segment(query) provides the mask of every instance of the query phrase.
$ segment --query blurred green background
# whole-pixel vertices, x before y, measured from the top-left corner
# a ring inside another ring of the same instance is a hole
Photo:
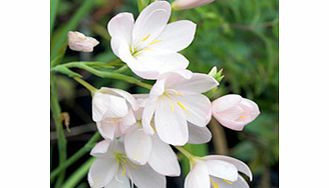
[[[235,132],[220,126],[216,121],[212,121],[209,126],[213,133],[213,140],[206,145],[189,145],[185,147],[196,155],[215,154],[224,154],[232,156],[244,161],[251,167],[255,177],[250,187],[267,188],[278,187],[278,131],[279,127],[278,122],[278,65],[278,0],[217,0],[211,4],[195,9],[173,12],[171,20],[187,19],[197,23],[197,33],[192,45],[182,52],[190,61],[189,69],[196,72],[208,73],[212,67],[223,68],[224,77],[218,90],[212,92],[208,95],[213,99],[229,93],[239,94],[256,102],[260,107],[261,115],[241,132]],[[110,37],[107,32],[106,27],[108,22],[115,14],[125,11],[132,12],[136,18],[138,14],[137,0],[51,0],[51,53],[52,57],[66,46],[66,34],[68,30],[76,30],[98,39],[100,43],[92,54],[79,53],[67,50],[61,62],[94,60],[106,62],[110,62],[116,58],[110,49]],[[65,131],[68,142],[68,157],[74,153],[88,141],[95,128],[91,119],[91,100],[88,92],[69,78],[61,75],[57,75],[60,102],[63,112],[68,112],[70,116],[70,126],[71,132]],[[121,88],[134,93],[148,92],[146,90],[121,81],[97,78],[84,71],[76,70],[93,85],[99,87],[104,86]],[[58,165],[56,139],[53,122],[51,122],[51,168],[54,169]],[[176,178],[168,178],[168,187],[183,187],[183,176]],[[89,156],[87,155],[68,169],[67,176],[78,168]],[[78,188],[88,187],[85,177],[77,186]],[[183,160],[182,164],[186,174],[187,166],[186,161]]]

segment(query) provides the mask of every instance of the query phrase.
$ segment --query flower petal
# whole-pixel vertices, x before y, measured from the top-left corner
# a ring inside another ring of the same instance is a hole
[[[207,166],[209,174],[216,177],[224,179],[230,181],[234,182],[235,181],[238,179],[238,171],[236,167],[234,165],[224,161],[218,160],[209,160],[209,159],[205,161],[205,162]]]
[[[119,39],[129,44],[131,43],[132,32],[134,25],[134,19],[132,14],[130,13],[128,13],[124,12],[126,13],[121,13],[112,18],[109,22],[107,27],[110,35],[113,38]]]
[[[134,167],[127,166],[127,174],[135,185],[138,187],[143,188],[165,188],[166,186],[166,180],[165,176],[161,175],[156,172],[148,165],[144,165],[142,166],[132,166]]]
[[[159,139],[157,135],[154,135],[152,139],[153,143],[151,155],[149,160],[148,163],[155,171],[163,175],[168,176],[179,176],[181,172],[177,157],[175,153],[169,145],[163,142]]]
[[[196,126],[190,123],[188,125],[189,138],[188,143],[193,144],[200,144],[209,142],[211,139],[212,135],[208,128],[206,127],[202,127]]]
[[[127,115],[128,111],[128,107],[125,99],[121,97],[119,97],[106,93],[106,89],[101,88],[98,92],[96,92],[93,98],[92,103],[93,116],[93,120],[97,122],[102,120],[104,117],[115,118],[123,117],[123,116]]]
[[[151,125],[151,122],[153,118],[154,113],[156,109],[156,105],[155,104],[151,104],[146,106],[145,107],[143,111],[142,118],[142,122],[143,128],[145,132],[146,133],[152,135],[154,134],[154,130]]]
[[[124,140],[124,144],[126,153],[129,159],[134,162],[138,164],[142,165],[146,164],[150,156],[152,149],[152,141],[151,136],[145,134],[143,130],[141,129],[137,129],[137,130],[129,132],[125,135]]]
[[[215,113],[219,113],[229,109],[233,107],[238,105],[242,100],[243,98],[239,95],[233,94],[230,94],[223,96],[213,101],[212,104],[213,112]]]
[[[192,123],[197,126],[201,127],[205,127],[209,122],[211,119],[211,103],[209,99],[205,96],[201,94],[193,94],[195,95],[179,96],[175,97],[177,101],[177,104],[182,108],[186,118],[188,122]]]
[[[129,178],[127,176],[123,176],[122,173],[118,173],[116,177],[112,179],[112,180],[109,184],[104,187],[107,188],[129,188],[131,187],[130,184]]]
[[[101,140],[103,141],[98,142],[91,151],[90,154],[91,155],[96,157],[100,157],[105,155],[108,152],[110,144],[110,141],[106,140]]]
[[[100,122],[96,122],[97,126],[97,128],[102,137],[106,139],[113,140],[113,139],[115,135],[117,125],[109,123],[106,119],[105,119]]]
[[[202,161],[198,161],[192,169],[188,174],[185,179],[184,188],[209,188],[210,186],[210,178],[208,172],[208,170],[206,164]]]
[[[187,143],[188,139],[188,134],[187,123],[183,112],[181,108],[178,107],[178,105],[174,105],[170,100],[162,99],[158,101],[158,106],[155,112],[155,116],[154,118],[156,130],[161,140],[169,144],[176,145],[183,145]]]
[[[238,180],[234,182],[227,181],[227,180],[225,181],[222,179],[214,177],[211,177],[212,181],[216,183],[218,187],[223,188],[249,188],[249,186],[247,182],[245,181],[243,177],[239,175]]]
[[[127,115],[125,117],[121,118],[120,125],[118,128],[119,128],[121,134],[119,136],[122,134],[125,134],[128,129],[132,127],[136,122],[136,120],[134,112],[133,113],[132,109],[129,109],[129,111]]]
[[[109,91],[108,92],[114,93],[114,94],[122,97],[127,100],[129,104],[130,104],[134,111],[136,111],[138,108],[139,107],[137,102],[135,98],[129,93],[123,90],[114,88],[105,88]]]
[[[184,49],[190,45],[194,38],[195,33],[196,29],[196,24],[190,21],[186,20],[181,20],[168,24],[166,27],[159,37],[157,39],[158,42],[151,46],[151,48],[154,48],[160,50],[176,52],[180,51]]]
[[[228,156],[218,155],[210,155],[203,158],[206,158],[204,159],[218,160],[222,160],[232,164],[241,172],[248,176],[250,179],[251,182],[252,180],[252,173],[249,167],[243,162],[239,160]]]
[[[219,83],[212,77],[206,74],[196,73],[194,73],[191,79],[185,79],[179,82],[172,82],[169,87],[178,91],[189,94],[202,93],[206,92],[215,87],[218,86]]]
[[[149,42],[154,40],[163,30],[167,24],[167,21],[168,23],[171,12],[171,8],[169,3],[165,1],[155,1],[149,5],[141,12],[136,21],[135,25],[133,29],[133,42],[135,45],[142,42]]]
[[[89,170],[88,177],[88,181],[91,187],[96,188],[100,188],[105,186],[109,183],[110,183],[112,179],[113,179],[117,172],[119,167],[118,163],[112,158],[108,158],[104,159],[96,159],[91,166]]]
[[[169,53],[163,54],[165,53],[158,53],[154,51],[151,50],[144,52],[139,56],[135,58],[138,62],[134,69],[136,74],[139,75],[145,79],[158,79],[160,75],[169,72],[177,71],[186,69],[189,63],[189,62],[184,56],[180,54],[175,52]],[[139,67],[136,66],[139,65]]]

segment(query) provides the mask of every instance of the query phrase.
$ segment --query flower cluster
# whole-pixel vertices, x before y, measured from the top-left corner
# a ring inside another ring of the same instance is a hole
[[[238,172],[244,173],[252,179],[251,171],[243,162],[230,157],[217,155],[201,157],[193,156],[181,147],[188,143],[199,144],[209,142],[212,136],[207,126],[213,116],[224,126],[234,130],[242,130],[244,126],[254,120],[260,114],[257,104],[238,95],[226,95],[211,102],[208,97],[204,94],[219,85],[214,72],[210,74],[194,73],[186,69],[190,62],[179,52],[189,46],[193,40],[197,25],[187,20],[176,21],[168,24],[171,13],[171,5],[165,1],[155,1],[145,8],[135,21],[132,13],[121,13],[112,18],[108,24],[108,30],[111,36],[111,46],[114,54],[127,64],[134,73],[144,79],[155,80],[155,83],[148,94],[132,94],[119,89],[103,87],[95,92],[92,101],[92,118],[96,122],[98,130],[104,139],[95,146],[91,152],[96,159],[89,170],[88,179],[90,186],[94,188],[104,187],[109,188],[128,188],[134,185],[140,188],[166,188],[166,176],[179,176],[181,172],[177,157],[171,146],[175,147],[190,160],[191,169],[185,180],[185,188],[227,188],[231,187],[240,188],[245,188],[249,187],[245,180]],[[177,1],[177,6],[184,1]]]

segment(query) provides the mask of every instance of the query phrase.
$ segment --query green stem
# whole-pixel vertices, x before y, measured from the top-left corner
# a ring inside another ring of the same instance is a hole
[[[74,163],[83,156],[91,150],[91,149],[96,143],[100,138],[100,135],[97,131],[84,146],[77,152],[68,159],[61,165],[57,167],[57,168],[52,171],[50,177],[52,183],[57,176],[58,176],[60,172],[64,170]]]
[[[54,73],[52,73],[51,76],[51,109],[56,128],[56,132],[58,140],[59,163],[59,165],[63,164],[66,160],[66,155],[67,157],[66,150],[66,146],[67,144],[66,139],[64,134],[64,130],[62,124],[61,110],[58,99],[57,92],[57,87]],[[56,185],[60,186],[65,177],[65,170],[63,170],[60,174],[58,179]]]
[[[176,146],[174,147],[178,150],[186,157],[191,161],[194,161],[196,157],[182,147],[180,146]]]
[[[92,97],[97,90],[96,88],[84,80],[78,77],[74,77],[73,79],[80,83],[82,85],[91,92]]]
[[[128,66],[126,65],[123,66],[113,72],[119,73],[122,73],[128,70]]]
[[[68,68],[79,68],[87,71],[93,74],[102,78],[109,78],[126,81],[126,82],[130,83],[143,87],[147,89],[151,89],[152,87],[152,85],[145,83],[133,77],[132,77],[115,72],[106,72],[100,71],[89,66],[83,63],[71,62],[73,63],[69,63],[60,65],[60,66],[64,66]]]
[[[95,159],[96,158],[91,158],[85,162],[80,168],[73,173],[63,185],[61,188],[71,188],[76,187],[76,186],[87,173],[90,167]]]

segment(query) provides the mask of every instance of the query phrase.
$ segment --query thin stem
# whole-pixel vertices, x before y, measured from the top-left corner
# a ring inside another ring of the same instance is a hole
[[[180,146],[176,146],[174,147],[178,150],[191,161],[194,161],[196,157],[182,147]]]
[[[83,156],[91,150],[91,149],[96,143],[100,138],[100,135],[97,131],[82,148],[68,159],[61,165],[59,166],[51,172],[50,178],[52,183],[57,175],[58,176],[60,172],[66,169],[67,168]]]
[[[122,73],[128,70],[128,66],[127,65],[123,65],[123,66],[113,72],[119,73]]]
[[[74,77],[73,79],[80,83],[82,85],[91,92],[92,95],[94,95],[94,94],[97,90],[96,88],[84,80],[78,77]]]
[[[96,158],[90,158],[77,170],[73,173],[63,185],[61,188],[69,188],[76,187],[76,186],[87,173],[90,167],[95,159]]]
[[[61,119],[61,110],[58,99],[57,92],[57,88],[56,83],[55,76],[52,72],[51,77],[51,109],[53,118],[55,123],[57,136],[58,140],[59,163],[59,165],[63,164],[66,160],[66,155],[67,157],[66,150],[66,146],[67,144]],[[56,185],[61,185],[61,184],[65,177],[65,170],[61,171],[61,172],[57,182]]]
[[[152,85],[145,83],[133,77],[132,77],[115,72],[103,72],[88,66],[84,64],[73,64],[71,63],[68,67],[67,64],[63,64],[63,66],[65,66],[69,68],[74,68],[72,67],[83,69],[93,74],[102,78],[109,78],[126,81],[126,82],[130,83],[143,87],[147,89],[151,89],[152,87]]]

